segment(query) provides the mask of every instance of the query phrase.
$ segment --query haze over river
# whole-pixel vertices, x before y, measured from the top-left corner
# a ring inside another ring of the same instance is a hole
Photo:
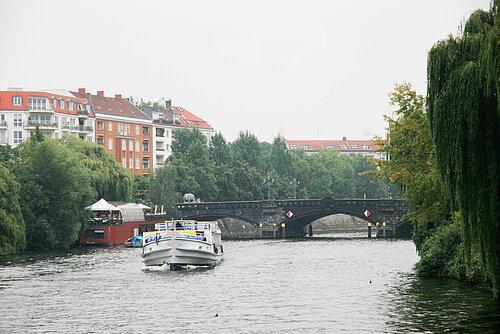
[[[409,240],[380,240],[355,237],[347,238],[329,238],[325,239],[228,241],[224,243],[225,259],[218,267],[172,271],[167,268],[146,269],[142,263],[141,250],[120,247],[100,248],[83,248],[62,253],[28,254],[0,258],[0,333],[7,333],[228,333],[333,333],[343,331],[350,333],[466,332],[491,333],[500,325],[497,308],[490,305],[491,292],[486,289],[473,287],[451,280],[426,280],[415,277],[414,266],[418,259],[413,242]]]

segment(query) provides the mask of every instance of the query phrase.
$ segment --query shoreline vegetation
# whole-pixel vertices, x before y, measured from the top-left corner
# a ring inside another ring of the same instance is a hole
[[[70,248],[74,245],[89,213],[83,209],[98,198],[164,205],[168,216],[179,218],[175,203],[181,201],[183,193],[192,193],[204,201],[245,200],[261,200],[267,198],[320,198],[325,196],[362,198],[366,193],[369,198],[404,198],[410,205],[410,217],[414,227],[414,240],[420,259],[416,269],[420,276],[453,278],[470,283],[491,287],[495,303],[499,303],[499,220],[496,216],[500,210],[500,157],[499,104],[500,33],[499,0],[494,0],[489,12],[476,10],[466,22],[460,35],[437,42],[428,54],[428,90],[426,99],[406,83],[397,85],[389,98],[395,109],[391,116],[384,116],[387,123],[387,137],[375,139],[388,160],[367,159],[354,155],[341,155],[335,150],[324,150],[309,157],[300,151],[290,153],[283,138],[277,136],[272,143],[259,142],[252,133],[244,132],[231,144],[219,132],[208,142],[203,134],[197,130],[180,129],[175,135],[170,156],[166,164],[147,177],[134,175],[120,166],[104,146],[67,136],[60,139],[46,138],[37,127],[29,139],[14,149],[0,145],[0,255],[16,254],[25,250],[35,251]]]

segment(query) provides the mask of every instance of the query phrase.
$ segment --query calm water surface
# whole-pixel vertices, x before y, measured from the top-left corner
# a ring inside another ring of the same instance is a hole
[[[212,269],[191,269],[172,271],[167,268],[146,269],[141,262],[141,250],[118,247],[78,249],[70,252],[15,256],[0,258],[0,333],[7,333],[168,333],[333,333],[340,332],[357,333],[460,332],[493,333],[499,324],[498,309],[490,305],[489,290],[467,286],[451,280],[423,280],[416,277],[413,268],[418,259],[413,242],[405,240],[380,240],[360,238],[331,238],[295,241],[285,240],[228,241],[224,244],[225,258],[221,265]]]

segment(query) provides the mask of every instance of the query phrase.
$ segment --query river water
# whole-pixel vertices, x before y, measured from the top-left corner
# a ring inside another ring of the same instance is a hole
[[[28,254],[0,258],[0,333],[284,333],[397,333],[420,332],[424,333],[461,332],[493,333],[499,324],[498,309],[490,304],[491,293],[486,289],[471,287],[452,280],[426,280],[417,278],[413,268],[418,259],[414,244],[408,240],[381,240],[360,238],[352,237],[300,240],[267,240],[227,241],[224,245],[225,259],[218,267],[210,269],[198,268],[172,271],[167,268],[146,269],[141,262],[141,250],[119,247],[78,249],[62,253]]]

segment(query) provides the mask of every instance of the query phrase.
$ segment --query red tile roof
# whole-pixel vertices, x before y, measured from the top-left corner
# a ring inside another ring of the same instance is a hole
[[[310,151],[310,150],[331,149],[335,148],[341,151],[363,152],[375,150],[379,148],[372,140],[349,140],[286,140],[287,144],[290,149],[304,149]]]
[[[29,97],[46,97],[50,100],[49,104],[55,112],[73,115],[77,115],[78,111],[76,105],[72,111],[68,109],[68,101],[72,101],[75,103],[81,103],[85,110],[85,103],[88,103],[88,100],[76,97],[71,97],[63,95],[46,92],[36,91],[0,91],[0,110],[18,110],[23,111],[29,109]],[[17,95],[22,97],[22,106],[18,107],[13,106],[13,97]],[[65,109],[60,109],[60,103],[58,102],[56,108],[53,104],[53,98],[57,99],[59,102],[61,99],[65,100]],[[88,116],[94,117],[94,112],[93,114],[92,108]]]
[[[140,119],[148,120],[150,119],[144,112],[137,108],[131,103],[127,99],[123,99],[120,95],[115,95],[115,98],[110,97],[106,97],[102,91],[98,91],[97,95],[95,95],[85,92],[85,89],[79,89],[79,92],[70,92],[75,96],[81,98],[86,98],[90,100],[95,112],[100,114],[104,114],[135,118]]]
[[[163,117],[174,125],[197,128],[208,129],[213,129],[206,121],[200,118],[181,107],[176,107],[172,106],[171,109],[172,113],[179,115],[179,123],[177,124],[173,122],[174,120],[169,117],[167,112],[163,112]]]

